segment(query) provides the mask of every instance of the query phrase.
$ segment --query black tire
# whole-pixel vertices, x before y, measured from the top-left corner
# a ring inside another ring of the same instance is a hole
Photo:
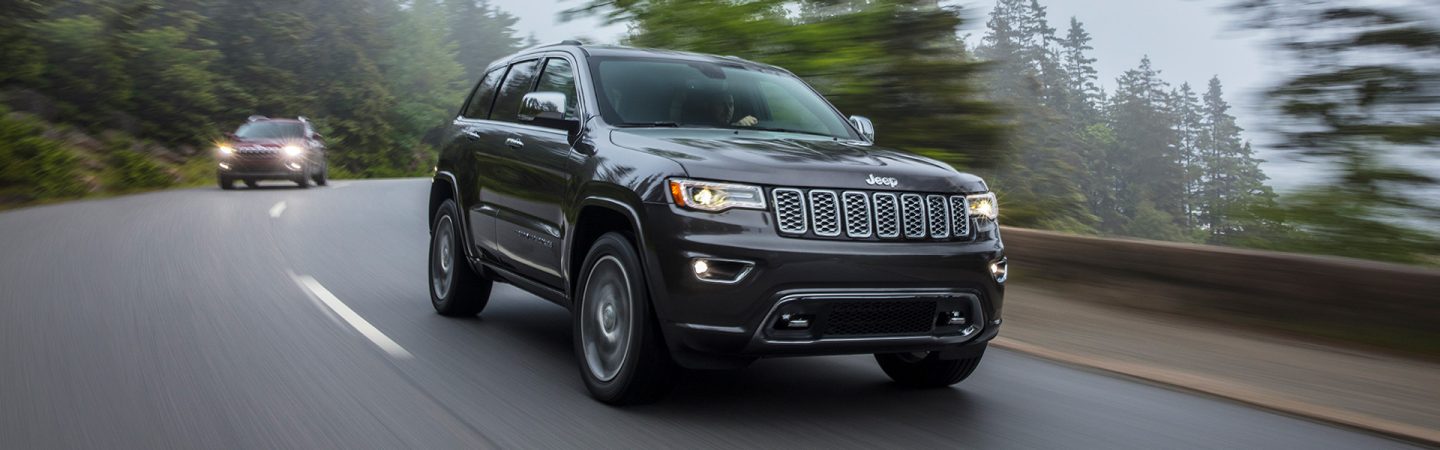
[[[306,189],[310,188],[312,184],[311,175],[309,175],[309,171],[307,170],[304,175],[302,175],[298,178],[294,180],[301,189]]]
[[[940,358],[940,352],[929,352],[922,357],[908,353],[890,354],[876,354],[875,358],[884,372],[898,384],[909,387],[924,388],[937,388],[951,386],[964,380],[974,372],[983,356],[984,348],[977,353],[967,358],[946,360]]]
[[[316,185],[321,186],[328,186],[328,164],[325,164],[321,170],[316,176],[314,180]]]
[[[622,234],[611,232],[600,237],[592,246],[585,260],[575,295],[576,302],[572,310],[573,343],[582,378],[591,395],[601,402],[614,405],[642,404],[657,401],[669,393],[674,385],[676,367],[665,344],[649,299],[638,254],[628,239]],[[603,310],[607,304],[611,306],[607,322]],[[616,335],[613,341],[605,342],[612,331]],[[618,299],[621,293],[628,295],[628,299]],[[596,333],[587,338],[586,332]]]
[[[253,179],[245,179],[243,181],[246,187],[249,188],[253,189],[258,187],[258,181]]]
[[[453,200],[445,200],[436,212],[431,234],[428,270],[431,303],[439,315],[454,317],[469,317],[479,313],[486,307],[493,285],[493,281],[475,272],[465,258],[461,236],[464,231],[460,224],[456,205]],[[443,261],[449,266],[448,272],[439,264]]]
[[[235,188],[234,183],[234,179],[224,176],[218,176],[218,183],[219,187],[223,190],[232,190]]]

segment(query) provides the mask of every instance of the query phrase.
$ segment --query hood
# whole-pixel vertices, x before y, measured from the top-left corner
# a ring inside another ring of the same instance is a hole
[[[944,163],[925,157],[863,143],[793,133],[741,130],[646,128],[642,129],[616,129],[610,138],[615,145],[666,157],[682,165],[691,178],[718,181],[727,181],[774,186],[953,193],[985,192],[988,188],[980,177],[958,172]]]

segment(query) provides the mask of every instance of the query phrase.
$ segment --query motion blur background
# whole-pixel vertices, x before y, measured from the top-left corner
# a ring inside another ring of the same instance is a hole
[[[171,383],[134,388],[138,399],[105,400],[112,379],[74,383],[119,370],[142,382],[170,377],[241,397],[270,389],[269,375],[346,380],[368,393],[393,384],[330,371],[335,364],[368,360],[322,340],[295,346],[339,362],[309,366],[259,352],[255,363],[213,375],[202,361],[217,348],[268,349],[246,331],[281,317],[308,320],[297,292],[285,291],[281,263],[310,268],[386,332],[396,333],[427,364],[438,361],[489,374],[437,389],[465,393],[435,397],[468,414],[450,413],[500,445],[594,439],[583,427],[549,436],[493,432],[485,391],[554,422],[595,421],[654,431],[664,425],[650,417],[591,411],[580,393],[536,387],[570,373],[491,363],[498,354],[516,358],[515,329],[565,330],[563,312],[523,303],[525,293],[508,292],[489,323],[430,322],[424,313],[423,262],[423,179],[344,184],[323,190],[232,193],[213,190],[215,142],[251,115],[310,118],[327,138],[332,178],[427,177],[441,132],[489,62],[524,47],[568,39],[739,56],[784,67],[809,82],[845,113],[873,118],[880,144],[920,153],[985,177],[999,197],[1012,267],[1003,332],[994,347],[1149,380],[1425,443],[1440,445],[1440,110],[1440,6],[1432,0],[86,0],[0,0],[0,211],[0,287],[0,373],[0,398],[15,406],[0,424],[32,444],[52,441],[41,430],[69,428],[68,413],[95,412],[95,423],[111,423],[108,412],[167,399],[193,400],[197,411],[226,410],[205,396],[169,395]],[[1093,410],[1101,403],[1189,431],[1215,417],[1190,402],[1173,411],[1126,404],[1128,388],[1057,388],[1079,378],[998,353],[986,361],[995,379],[957,398],[872,396],[881,409],[937,421],[986,394],[1021,412]],[[1228,413],[1234,428],[1253,422],[1255,431],[1192,439],[1116,415],[1096,429],[1075,415],[1033,425],[1052,447],[1080,436],[1092,444],[1241,446],[1329,438]],[[706,409],[719,398],[767,423],[795,424],[812,399],[733,395],[710,384],[698,395]],[[169,339],[189,343],[227,329],[190,324],[233,322],[229,338],[147,364],[143,351]],[[822,383],[784,377],[803,370],[766,371],[760,378],[845,403]],[[300,436],[371,425],[323,416],[290,429]],[[196,185],[211,188],[50,207],[30,206]],[[818,420],[775,435],[814,436],[850,425]],[[1033,402],[1000,395],[1015,381],[1032,382]],[[292,405],[279,397],[235,417],[257,417]],[[852,358],[840,386],[870,386]],[[213,286],[233,284],[240,300],[209,301]],[[385,424],[400,430],[424,430],[400,413]],[[92,286],[102,299],[65,294],[65,287]],[[975,431],[1018,447],[1014,433]],[[568,365],[526,353],[527,362],[568,369]],[[138,436],[127,443],[172,444],[184,441]],[[675,439],[647,442],[673,445],[695,434],[679,427]],[[115,360],[83,356],[113,346]],[[721,433],[709,443],[733,444],[740,435]],[[311,323],[279,330],[323,333]],[[89,323],[65,309],[96,312]],[[824,415],[848,409],[820,401]],[[59,386],[29,397],[27,386]],[[103,432],[70,442],[105,442]],[[158,311],[195,314],[165,321]],[[220,430],[249,421],[220,418]],[[238,267],[236,259],[277,264]]]
[[[632,1],[338,0],[276,1],[183,0],[7,0],[0,22],[0,108],[0,207],[209,182],[213,141],[249,115],[309,116],[332,141],[335,177],[424,176],[434,161],[436,134],[490,60],[520,48],[561,38],[742,56],[788,68],[816,86],[845,112],[875,118],[881,144],[926,154],[987,177],[1002,199],[1008,225],[1091,235],[1120,236],[1337,255],[1434,266],[1437,260],[1437,139],[1440,103],[1436,6],[1425,1],[1192,1],[1004,0],[996,2],[876,1]]]

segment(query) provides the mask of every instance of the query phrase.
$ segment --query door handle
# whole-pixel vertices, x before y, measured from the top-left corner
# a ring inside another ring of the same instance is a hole
[[[519,149],[524,147],[524,143],[520,140],[516,138],[507,138],[505,142],[507,146],[515,149]]]
[[[474,141],[478,141],[481,137],[481,133],[477,130],[472,129],[468,129],[463,132],[469,140]]]

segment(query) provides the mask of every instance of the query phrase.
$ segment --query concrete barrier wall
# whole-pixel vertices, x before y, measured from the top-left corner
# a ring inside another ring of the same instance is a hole
[[[1059,283],[1079,301],[1097,301],[1168,313],[1176,313],[1382,346],[1430,355],[1440,355],[1440,270],[1358,260],[1151,241],[1086,237],[1006,227],[1002,232],[1012,269],[1012,283],[1042,282]]]

